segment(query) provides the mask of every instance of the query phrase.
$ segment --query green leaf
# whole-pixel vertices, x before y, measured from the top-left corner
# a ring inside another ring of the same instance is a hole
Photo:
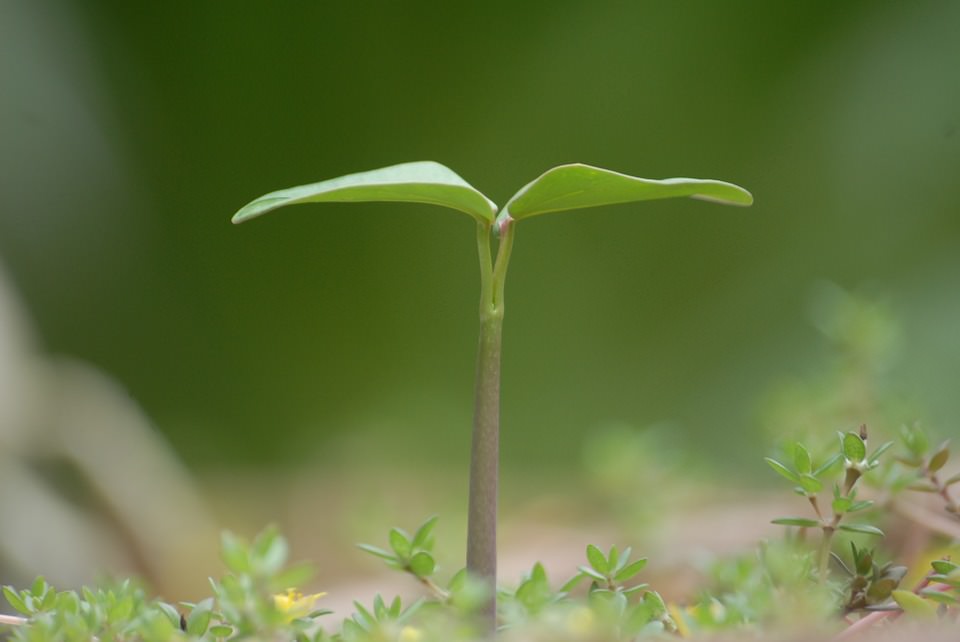
[[[887,441],[876,449],[868,458],[872,465],[877,462],[878,458],[890,448],[894,445],[894,441]]]
[[[814,477],[819,477],[830,470],[835,465],[842,460],[842,456],[840,454],[836,454],[831,457],[813,472]]]
[[[777,460],[767,457],[764,460],[769,464],[771,468],[790,481],[799,485],[800,481],[799,476]]]
[[[944,487],[948,487],[960,481],[960,473],[957,473],[942,483]]]
[[[373,613],[376,620],[384,620],[389,616],[387,608],[381,595],[377,594],[374,599],[373,604]]]
[[[857,463],[862,462],[866,457],[866,447],[864,442],[857,433],[851,432],[847,432],[842,437],[842,446],[844,455],[849,462]]]
[[[180,614],[173,605],[162,602],[157,602],[156,606],[167,618],[174,627],[179,628],[180,622]]]
[[[5,598],[10,605],[12,607],[17,611],[25,615],[30,615],[31,611],[14,588],[10,586],[3,586],[2,590]]]
[[[893,591],[899,584],[899,579],[895,578],[882,578],[871,583],[867,591],[867,596],[872,604],[880,603],[888,599]]]
[[[278,592],[291,588],[301,587],[313,577],[315,573],[315,569],[312,563],[301,562],[279,572],[270,578],[270,584],[271,590]]]
[[[519,220],[544,213],[647,200],[680,197],[691,197],[725,204],[750,205],[753,201],[752,195],[741,187],[722,181],[685,178],[674,178],[662,180],[645,179],[582,164],[569,164],[552,168],[525,186],[512,197],[498,217],[498,221],[508,218]]]
[[[808,451],[801,443],[796,443],[794,446],[794,466],[797,472],[801,474],[810,474],[812,471],[812,465],[811,458]]]
[[[647,583],[643,583],[623,590],[622,593],[628,596],[640,591],[647,589],[651,586]]]
[[[286,539],[276,527],[269,527],[255,539],[252,549],[258,572],[268,576],[280,570],[286,561],[289,550]]]
[[[832,503],[832,509],[834,513],[840,514],[848,512],[851,508],[854,502],[848,497],[836,497]]]
[[[221,638],[225,638],[231,636],[234,630],[231,626],[221,624],[209,628],[209,633],[215,637]]]
[[[939,447],[935,453],[931,457],[927,466],[928,472],[936,472],[942,468],[949,458],[949,441],[944,441]]]
[[[896,590],[892,592],[892,596],[899,606],[909,615],[923,619],[930,619],[936,617],[936,605],[907,590]]]
[[[412,542],[412,548],[417,549],[426,548],[428,544],[430,536],[439,518],[436,514],[427,519],[417,530],[414,535]]]
[[[390,617],[396,618],[400,616],[402,611],[402,602],[400,596],[395,596],[389,608],[388,613]]]
[[[960,565],[950,560],[940,559],[942,560],[936,560],[930,563],[932,567],[938,574],[948,575],[956,570],[960,569]]]
[[[224,531],[221,536],[221,556],[228,569],[239,574],[248,573],[250,570],[250,560],[246,545],[241,538],[228,531]]]
[[[619,557],[619,553],[618,548],[614,545],[612,545],[608,553],[607,558],[607,562],[608,568],[607,573],[611,573],[618,568]]]
[[[191,612],[187,619],[187,632],[193,636],[200,636],[204,634],[208,628],[212,613],[213,603],[213,598],[207,598],[199,603]]]
[[[852,503],[846,512],[857,512],[871,507],[875,503],[871,500],[860,500]]]
[[[586,557],[592,567],[600,574],[604,575],[610,571],[607,559],[600,549],[590,543],[586,549]]]
[[[921,590],[921,595],[933,601],[943,604],[952,605],[958,603],[958,599],[949,594],[935,589],[926,588]]]
[[[389,534],[389,541],[391,546],[399,558],[407,558],[411,552],[411,545],[409,536],[405,532],[398,528],[392,528]]]
[[[588,576],[583,573],[578,573],[560,587],[559,592],[562,593],[567,593],[571,591],[578,584]]]
[[[45,595],[47,591],[50,587],[43,576],[39,576],[35,578],[35,579],[31,587],[31,594],[35,597],[41,597]]]
[[[841,530],[849,532],[874,535],[883,537],[884,533],[879,528],[865,524],[842,524],[837,527]]]
[[[806,494],[814,494],[819,493],[822,488],[822,482],[811,474],[807,473],[802,473],[799,480],[800,485]]]
[[[364,551],[388,561],[393,562],[397,562],[397,557],[393,554],[381,548],[366,544],[357,544],[357,547]]]
[[[662,597],[655,591],[649,591],[643,595],[643,603],[649,607],[650,607],[653,617],[658,618],[663,617],[667,612],[667,607]]]
[[[356,610],[352,618],[365,630],[368,630],[376,624],[376,620],[372,614],[358,601],[354,600],[353,604]]]
[[[578,569],[580,572],[594,579],[603,582],[607,581],[605,575],[595,570],[589,566],[579,566]]]
[[[449,168],[432,161],[406,163],[369,171],[347,175],[319,182],[271,192],[252,201],[239,210],[232,219],[234,223],[240,223],[287,205],[317,202],[408,202],[440,205],[464,212],[482,222],[492,222],[497,210],[496,205]]]
[[[803,527],[805,528],[810,527],[820,527],[821,523],[815,519],[795,517],[787,517],[774,519],[771,523],[781,525]]]
[[[420,551],[410,559],[409,566],[410,571],[419,578],[424,578],[430,576],[434,571],[436,566],[434,558],[428,552]]]
[[[627,565],[618,571],[614,578],[616,581],[621,583],[626,581],[633,577],[645,567],[647,563],[647,558],[642,558]]]
[[[904,425],[901,429],[901,437],[908,450],[917,458],[924,457],[929,447],[929,441],[926,432],[918,426],[908,427]]]

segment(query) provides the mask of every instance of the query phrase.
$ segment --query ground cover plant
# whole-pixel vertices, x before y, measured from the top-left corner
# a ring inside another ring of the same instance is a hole
[[[879,544],[885,534],[875,523],[897,526],[890,499],[921,492],[938,496],[944,514],[954,516],[952,490],[960,476],[939,477],[951,454],[945,443],[932,448],[926,433],[917,427],[903,427],[897,444],[886,442],[869,453],[865,428],[840,433],[831,453],[796,443],[788,444],[789,464],[770,457],[767,463],[806,499],[815,517],[784,517],[774,521],[788,528],[785,538],[759,543],[754,552],[714,560],[699,592],[685,602],[670,602],[643,580],[648,559],[636,556],[630,548],[586,546],[582,564],[554,583],[539,562],[514,586],[498,588],[498,637],[503,640],[620,641],[689,638],[722,632],[779,639],[780,634],[802,631],[819,639],[849,639],[863,632],[904,632],[897,639],[935,639],[931,624],[955,626],[960,618],[960,565],[943,555],[912,569],[896,563]],[[300,642],[453,642],[488,639],[485,611],[490,596],[487,582],[462,570],[449,575],[439,568],[433,553],[436,517],[429,518],[410,534],[399,527],[388,531],[385,546],[359,545],[420,587],[421,596],[413,601],[376,596],[370,604],[354,603],[354,612],[338,623],[323,606],[323,593],[305,595],[299,591],[316,570],[308,564],[287,565],[288,547],[282,534],[270,527],[250,542],[228,532],[222,536],[222,558],[227,574],[210,582],[210,596],[195,603],[173,603],[148,598],[145,589],[130,579],[86,589],[59,591],[40,578],[24,590],[3,586],[4,597],[21,616],[1,616],[11,639],[24,642],[111,640],[158,642],[198,640],[288,640]],[[856,489],[863,482],[876,500],[858,499]],[[864,519],[847,519],[852,514],[865,514]],[[847,536],[841,544],[834,535]]]

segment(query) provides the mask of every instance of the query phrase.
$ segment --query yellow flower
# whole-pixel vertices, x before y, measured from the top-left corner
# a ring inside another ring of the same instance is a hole
[[[420,642],[423,637],[422,631],[420,629],[410,626],[404,626],[401,630],[398,637],[398,642]]]
[[[320,593],[305,595],[292,588],[287,590],[284,594],[278,594],[274,595],[274,604],[279,611],[283,612],[292,620],[308,615],[314,609],[315,601],[327,594],[325,593]]]
[[[587,635],[593,630],[596,618],[594,612],[589,608],[580,606],[575,608],[568,613],[566,622],[568,630],[572,633],[580,635]]]

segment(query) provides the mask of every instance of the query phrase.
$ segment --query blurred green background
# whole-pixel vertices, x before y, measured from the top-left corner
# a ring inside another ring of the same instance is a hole
[[[688,201],[631,205],[535,220],[521,228],[509,282],[504,371],[504,463],[563,460],[598,420],[675,421],[678,429],[732,455],[751,431],[750,408],[771,378],[797,371],[817,344],[802,312],[812,284],[826,278],[849,288],[870,282],[892,296],[917,330],[905,352],[940,424],[957,415],[957,273],[960,268],[960,38],[960,7],[955,3],[489,2],[439,6],[430,2],[134,3],[6,3],[0,250],[49,350],[86,358],[121,380],[191,465],[313,461],[346,436],[371,432],[420,462],[464,464],[469,432],[478,289],[472,224],[469,218],[423,206],[307,206],[236,229],[228,219],[239,206],[265,191],[408,160],[433,158],[450,166],[501,204],[519,187],[552,165],[579,160],[639,175],[715,177],[745,184],[757,197],[753,210],[731,210]]]
[[[515,190],[554,164],[579,161],[651,178],[687,176],[730,180],[754,192],[753,209],[723,208],[695,201],[653,202],[538,218],[520,226],[507,290],[502,441],[504,472],[568,467],[579,460],[582,442],[601,424],[668,425],[673,439],[705,454],[724,475],[765,475],[759,457],[773,442],[756,409],[777,382],[815,372],[831,352],[807,314],[812,294],[826,281],[882,302],[901,330],[889,380],[914,410],[893,418],[955,431],[960,410],[960,296],[960,4],[951,0],[774,3],[757,0],[662,2],[170,2],[150,3],[5,0],[0,12],[0,255],[48,353],[78,356],[120,381],[192,470],[285,470],[386,461],[413,469],[465,471],[470,430],[478,289],[473,222],[459,213],[413,205],[305,205],[235,228],[228,219],[242,204],[267,191],[410,160],[442,161],[502,205]]]

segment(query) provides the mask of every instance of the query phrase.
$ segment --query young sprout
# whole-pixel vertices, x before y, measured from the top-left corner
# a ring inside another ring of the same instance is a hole
[[[321,202],[410,202],[444,206],[468,214],[475,222],[480,268],[480,324],[469,488],[467,562],[468,571],[496,586],[496,524],[498,480],[501,346],[505,280],[514,240],[516,224],[523,219],[553,212],[656,199],[687,197],[718,203],[746,206],[754,201],[749,191],[724,181],[681,178],[650,180],[582,164],[567,164],[550,169],[518,191],[499,212],[496,204],[447,167],[432,161],[406,163],[272,192],[252,201],[237,212],[232,221],[238,224],[288,205]],[[494,622],[495,605],[492,598],[487,610],[491,630]],[[494,253],[494,236],[498,241]]]

